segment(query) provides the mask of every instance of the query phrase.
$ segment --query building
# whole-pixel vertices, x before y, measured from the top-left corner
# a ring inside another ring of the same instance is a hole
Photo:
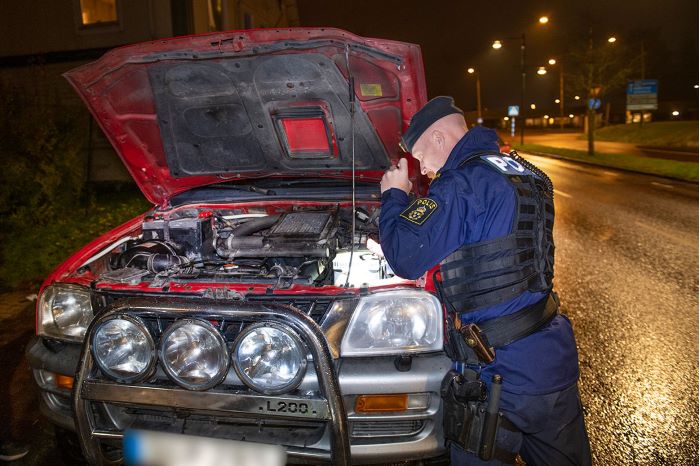
[[[299,26],[299,19],[296,0],[25,0],[0,2],[0,90],[25,93],[35,105],[83,108],[82,102],[61,75],[66,71],[99,57],[109,49],[123,45],[175,36],[240,29]],[[90,123],[86,157],[89,162],[91,181],[126,181],[131,179],[97,125]],[[91,118],[85,109],[85,119]]]

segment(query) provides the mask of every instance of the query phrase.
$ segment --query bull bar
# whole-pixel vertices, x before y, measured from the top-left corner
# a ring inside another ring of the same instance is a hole
[[[315,404],[318,408],[313,419],[328,422],[330,426],[330,451],[288,447],[287,454],[308,460],[328,462],[334,465],[351,465],[351,457],[347,426],[347,415],[342,399],[337,375],[326,340],[319,326],[309,316],[289,305],[185,299],[175,301],[144,297],[140,298],[127,298],[112,305],[94,319],[87,330],[73,389],[73,406],[77,431],[84,454],[89,463],[101,466],[118,463],[103,454],[100,440],[120,440],[124,434],[97,429],[89,406],[93,402],[115,403],[136,406],[166,406],[181,409],[201,410],[245,417],[259,417],[259,412],[250,409],[251,404],[262,397],[257,395],[214,392],[194,392],[189,390],[108,382],[95,379],[96,365],[92,355],[92,335],[101,323],[117,314],[136,314],[147,317],[198,317],[206,319],[220,319],[225,318],[283,323],[297,332],[311,352],[318,380],[321,399],[301,399]],[[289,413],[280,413],[276,416],[298,420],[301,416]]]

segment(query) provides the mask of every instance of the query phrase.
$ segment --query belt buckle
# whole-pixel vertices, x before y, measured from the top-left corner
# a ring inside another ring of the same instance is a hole
[[[471,323],[460,328],[460,332],[465,342],[474,352],[481,363],[489,364],[495,360],[495,353],[494,348],[489,345],[488,341],[477,324]]]

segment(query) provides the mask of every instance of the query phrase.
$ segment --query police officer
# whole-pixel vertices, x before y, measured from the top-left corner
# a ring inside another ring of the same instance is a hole
[[[384,256],[396,274],[407,279],[417,279],[439,263],[440,274],[433,276],[453,318],[447,321],[449,332],[446,349],[453,360],[460,384],[472,377],[486,386],[485,392],[494,392],[492,381],[499,382],[501,419],[491,454],[482,454],[483,441],[475,444],[473,431],[461,432],[463,442],[449,436],[452,465],[493,464],[510,464],[518,452],[528,465],[584,465],[592,462],[577,386],[579,373],[576,346],[571,325],[567,317],[558,313],[557,301],[552,294],[554,244],[552,238],[554,212],[551,183],[545,174],[515,154],[500,154],[495,131],[479,126],[467,130],[463,114],[450,97],[436,97],[414,115],[402,140],[402,147],[420,162],[421,173],[432,180],[426,197],[412,200],[409,196],[411,188],[405,158],[386,172],[381,181],[380,243]],[[476,409],[462,427],[476,429]]]

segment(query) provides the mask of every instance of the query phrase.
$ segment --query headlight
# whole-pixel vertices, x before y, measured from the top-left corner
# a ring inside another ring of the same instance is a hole
[[[45,288],[40,297],[37,309],[38,315],[38,334],[42,336],[79,342],[83,340],[87,327],[93,316],[89,291],[85,288],[80,286],[63,284],[57,284]]]
[[[361,298],[357,305],[341,343],[341,355],[346,356],[360,356],[437,351],[442,350],[442,310],[439,300],[433,295],[424,291],[410,290],[397,290],[395,291],[381,292]]]
[[[260,323],[252,326],[244,330],[237,339],[233,356],[234,368],[243,382],[251,388],[259,392],[272,395],[284,393],[292,390],[298,386],[305,373],[306,367],[306,352],[304,346],[296,334],[286,326],[272,323]]]
[[[150,375],[155,367],[155,347],[152,337],[140,320],[130,316],[117,316],[101,323],[93,335],[92,351],[97,364],[103,372],[116,381],[128,383],[144,379]]]
[[[211,388],[221,382],[225,377],[229,367],[229,355],[224,338],[209,322],[196,319],[181,319],[172,324],[162,335],[160,347],[160,359],[166,373],[173,381],[184,388],[191,390],[205,390]]]

